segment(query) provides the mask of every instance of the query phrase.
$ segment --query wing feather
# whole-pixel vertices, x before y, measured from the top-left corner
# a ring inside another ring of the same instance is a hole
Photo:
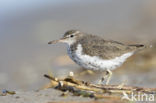
[[[91,35],[86,37],[85,37],[80,41],[82,45],[83,49],[83,53],[87,54],[91,56],[97,56],[104,59],[110,59],[123,55],[124,53],[131,52],[135,50],[135,47],[133,46],[123,45],[125,44],[116,41],[110,40],[108,40],[108,41],[96,36]]]

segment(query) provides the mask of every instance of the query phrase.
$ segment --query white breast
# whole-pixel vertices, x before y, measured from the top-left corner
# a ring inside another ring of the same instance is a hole
[[[88,55],[83,54],[82,51],[83,51],[81,43],[80,45],[79,43],[77,49],[75,53],[71,53],[70,47],[69,46],[68,53],[72,60],[73,60],[78,64],[86,69],[99,70],[104,70],[108,69],[112,70],[120,66],[126,59],[132,55],[133,55],[133,52],[126,53],[120,56],[110,60],[104,60],[99,57],[95,56],[92,57]]]

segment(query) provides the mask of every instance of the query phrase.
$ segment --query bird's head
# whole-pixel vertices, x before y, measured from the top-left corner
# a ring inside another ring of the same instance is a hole
[[[69,45],[70,45],[76,42],[77,39],[81,36],[82,36],[82,33],[80,31],[76,30],[70,30],[66,32],[65,33],[61,39],[57,40],[54,40],[47,43],[50,44],[54,44],[59,42],[66,43]]]

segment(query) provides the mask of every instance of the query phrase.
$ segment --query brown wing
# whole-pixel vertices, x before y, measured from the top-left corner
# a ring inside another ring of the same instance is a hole
[[[120,56],[125,53],[129,52],[134,51],[136,50],[136,46],[131,46],[125,45],[119,42],[110,40],[111,41],[107,41],[99,37],[95,36],[89,36],[91,37],[87,37],[81,40],[81,43],[83,47],[83,52],[91,56],[96,56],[100,57],[104,59],[109,59],[117,57],[115,56]]]

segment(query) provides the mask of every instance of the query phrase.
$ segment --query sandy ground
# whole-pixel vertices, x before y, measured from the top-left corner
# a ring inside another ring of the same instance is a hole
[[[42,90],[38,91],[31,91],[27,92],[21,91],[16,91],[16,94],[12,95],[0,96],[0,103],[66,103],[64,102],[72,103],[76,103],[74,102],[79,103],[118,103],[117,101],[99,100],[95,100],[91,98],[86,98],[82,97],[74,96],[69,95],[65,97],[61,96],[62,92],[51,88],[51,89]],[[118,102],[121,103],[121,101]]]

